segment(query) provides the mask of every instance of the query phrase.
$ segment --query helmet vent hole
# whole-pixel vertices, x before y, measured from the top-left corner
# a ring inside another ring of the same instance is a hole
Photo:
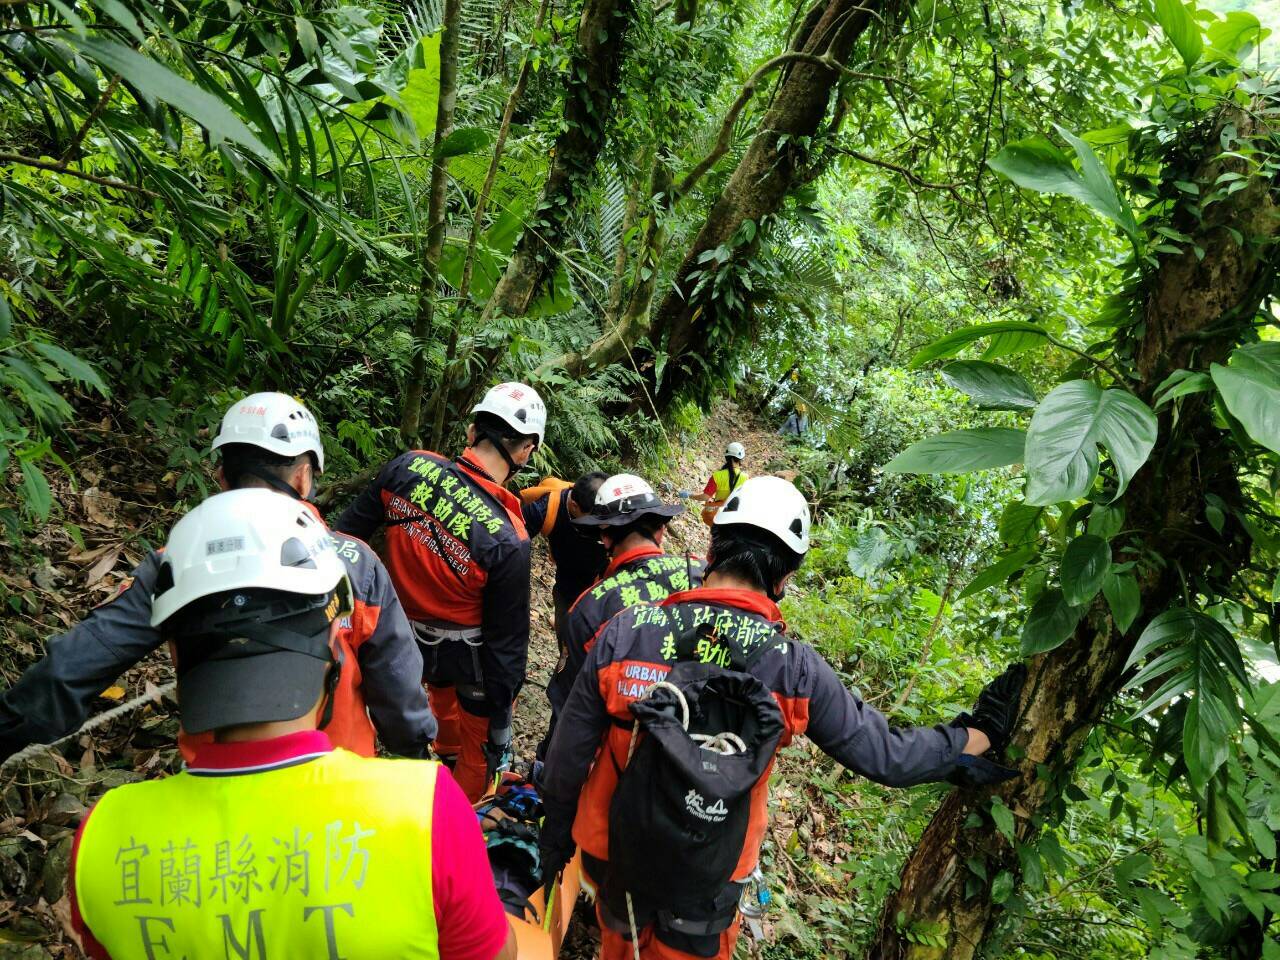
[[[297,538],[291,538],[281,545],[281,565],[285,567],[315,569],[316,564],[305,544]]]
[[[271,438],[288,441],[289,437],[288,428],[282,423],[277,423],[273,428],[270,434]]]

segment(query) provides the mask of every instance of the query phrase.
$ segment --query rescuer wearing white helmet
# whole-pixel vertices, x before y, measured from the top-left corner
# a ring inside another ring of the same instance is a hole
[[[441,731],[434,747],[440,755],[457,761],[454,770],[460,786],[473,802],[480,799],[496,774],[510,765],[512,705],[525,677],[529,636],[530,546],[518,497],[505,486],[526,465],[545,437],[546,408],[536,389],[510,381],[491,388],[473,410],[464,452],[453,460],[431,451],[408,451],[389,462],[337,521],[336,528],[365,538],[385,525],[387,565],[423,650],[425,680]]]
[[[354,669],[338,641],[342,620],[356,612],[348,571],[324,525],[304,503],[290,503],[269,490],[247,488],[214,495],[177,522],[170,534],[153,588],[152,623],[176,651],[179,703],[190,731],[209,734],[181,774],[114,788],[99,800],[80,827],[70,861],[71,921],[90,957],[211,957],[231,949],[245,956],[495,958],[515,957],[514,937],[491,879],[484,843],[473,810],[447,771],[434,761],[372,759],[337,748],[323,731],[343,672]]]
[[[598,533],[610,562],[597,581],[582,593],[570,609],[564,632],[565,653],[546,689],[552,709],[551,726],[540,750],[548,743],[559,713],[586,656],[586,648],[599,629],[621,610],[638,603],[660,601],[672,593],[683,591],[701,583],[702,562],[688,557],[667,555],[662,548],[668,524],[685,510],[681,504],[665,504],[646,481],[632,474],[617,474],[601,482],[592,511],[572,521],[577,528]]]
[[[768,778],[775,752],[801,733],[839,762],[880,783],[899,787],[944,778],[968,785],[996,783],[1017,773],[980,755],[1004,746],[1013,727],[1024,673],[1019,665],[988,686],[973,713],[933,727],[890,728],[883,716],[845,688],[832,667],[810,646],[787,636],[778,604],[810,546],[811,511],[803,495],[788,480],[767,476],[750,479],[729,494],[713,525],[703,586],[621,611],[598,632],[562,709],[545,758],[542,781],[545,818],[540,838],[544,871],[553,877],[580,847],[584,874],[596,889],[602,960],[629,960],[637,948],[641,958],[732,957],[737,934],[739,896],[756,869],[767,824]],[[673,685],[686,705],[682,727],[678,711],[649,710],[648,736],[634,739],[657,682]],[[756,704],[756,714],[727,708],[707,692],[730,687],[743,694],[736,702]],[[701,792],[689,783],[737,786],[732,793]],[[753,721],[736,728],[726,726],[734,716]]]
[[[422,658],[386,568],[367,545],[353,537],[329,532],[353,590],[354,614],[342,618],[337,643],[349,665],[335,691],[327,734],[336,745],[372,757],[378,737],[389,751],[411,757],[424,756],[437,729],[419,682]],[[161,555],[153,550],[139,565],[114,599],[95,608],[82,622],[48,644],[45,657],[30,667],[0,699],[0,755],[6,756],[32,742],[50,742],[74,730],[86,719],[97,696],[136,663],[161,645],[160,635],[152,626],[151,592],[161,568]],[[317,421],[304,404],[286,394],[266,392],[248,395],[229,406],[211,445],[218,458],[216,477],[222,490],[260,488],[276,492],[266,502],[285,515],[315,491],[315,477],[325,469],[324,450]],[[189,759],[199,738],[184,724],[178,743]],[[312,505],[303,505],[323,526]]]
[[[702,513],[702,520],[709,525],[713,522],[717,512],[728,498],[730,494],[744,483],[749,475],[743,468],[746,457],[745,449],[742,443],[735,441],[726,446],[724,463],[721,468],[712,474],[702,492],[698,494],[693,494],[691,498],[705,503]]]

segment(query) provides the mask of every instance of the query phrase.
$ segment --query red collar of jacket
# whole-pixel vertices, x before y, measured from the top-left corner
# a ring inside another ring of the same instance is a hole
[[[225,743],[212,742],[199,745],[187,768],[190,773],[216,776],[243,773],[255,773],[292,765],[332,752],[334,748],[327,734],[319,730],[309,730],[268,739]]]
[[[665,553],[661,548],[653,544],[639,546],[624,552],[611,559],[605,571],[601,575],[600,579],[607,579],[622,567],[633,562],[655,556],[660,556]]]
[[[453,463],[471,479],[497,499],[512,514],[517,517],[521,516],[522,510],[522,503],[518,496],[496,482],[485,472],[474,463],[474,449],[469,447]]]
[[[686,602],[705,603],[739,609],[761,616],[785,630],[785,622],[782,617],[778,606],[765,595],[751,590],[701,587],[671,594],[658,605],[666,606]]]

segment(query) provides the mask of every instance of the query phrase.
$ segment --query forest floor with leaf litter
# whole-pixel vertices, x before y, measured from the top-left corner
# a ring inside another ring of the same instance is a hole
[[[39,654],[42,642],[73,625],[93,606],[113,597],[150,546],[159,545],[178,514],[177,470],[139,475],[139,466],[153,463],[145,438],[129,434],[104,410],[100,421],[81,430],[82,455],[68,462],[77,477],[74,485],[65,473],[51,475],[52,493],[62,512],[59,521],[47,524],[29,544],[36,562],[0,570],[9,615],[0,627],[0,672],[7,687]],[[177,771],[182,763],[174,745],[178,724],[176,701],[167,696],[9,770],[0,777],[0,958],[80,957],[70,937],[66,874],[74,828],[94,800],[110,787]],[[790,889],[811,887],[853,851],[827,835],[830,814],[813,784],[816,756],[802,744],[785,751],[775,775],[770,839],[777,882]],[[707,476],[721,466],[724,447],[731,439],[745,443],[750,473],[786,471],[785,447],[771,429],[758,425],[743,429],[749,418],[727,401],[705,421],[697,437],[678,445],[666,476],[651,478],[669,499],[677,489],[700,490]],[[552,569],[542,539],[536,539],[532,577],[532,633],[527,684],[516,709],[517,755],[529,759],[550,717],[544,690],[558,657],[552,624]],[[122,676],[96,701],[95,715],[129,698],[154,692],[174,677],[168,654],[162,649]],[[709,533],[692,501],[690,510],[673,522],[666,546],[669,553],[704,556]],[[598,936],[584,920],[590,914],[581,907],[563,955],[573,960],[593,956]]]

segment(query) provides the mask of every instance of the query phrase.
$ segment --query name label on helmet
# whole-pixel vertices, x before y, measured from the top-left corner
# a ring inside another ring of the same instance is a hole
[[[245,547],[245,537],[227,537],[206,542],[206,556],[212,556],[243,551]]]

